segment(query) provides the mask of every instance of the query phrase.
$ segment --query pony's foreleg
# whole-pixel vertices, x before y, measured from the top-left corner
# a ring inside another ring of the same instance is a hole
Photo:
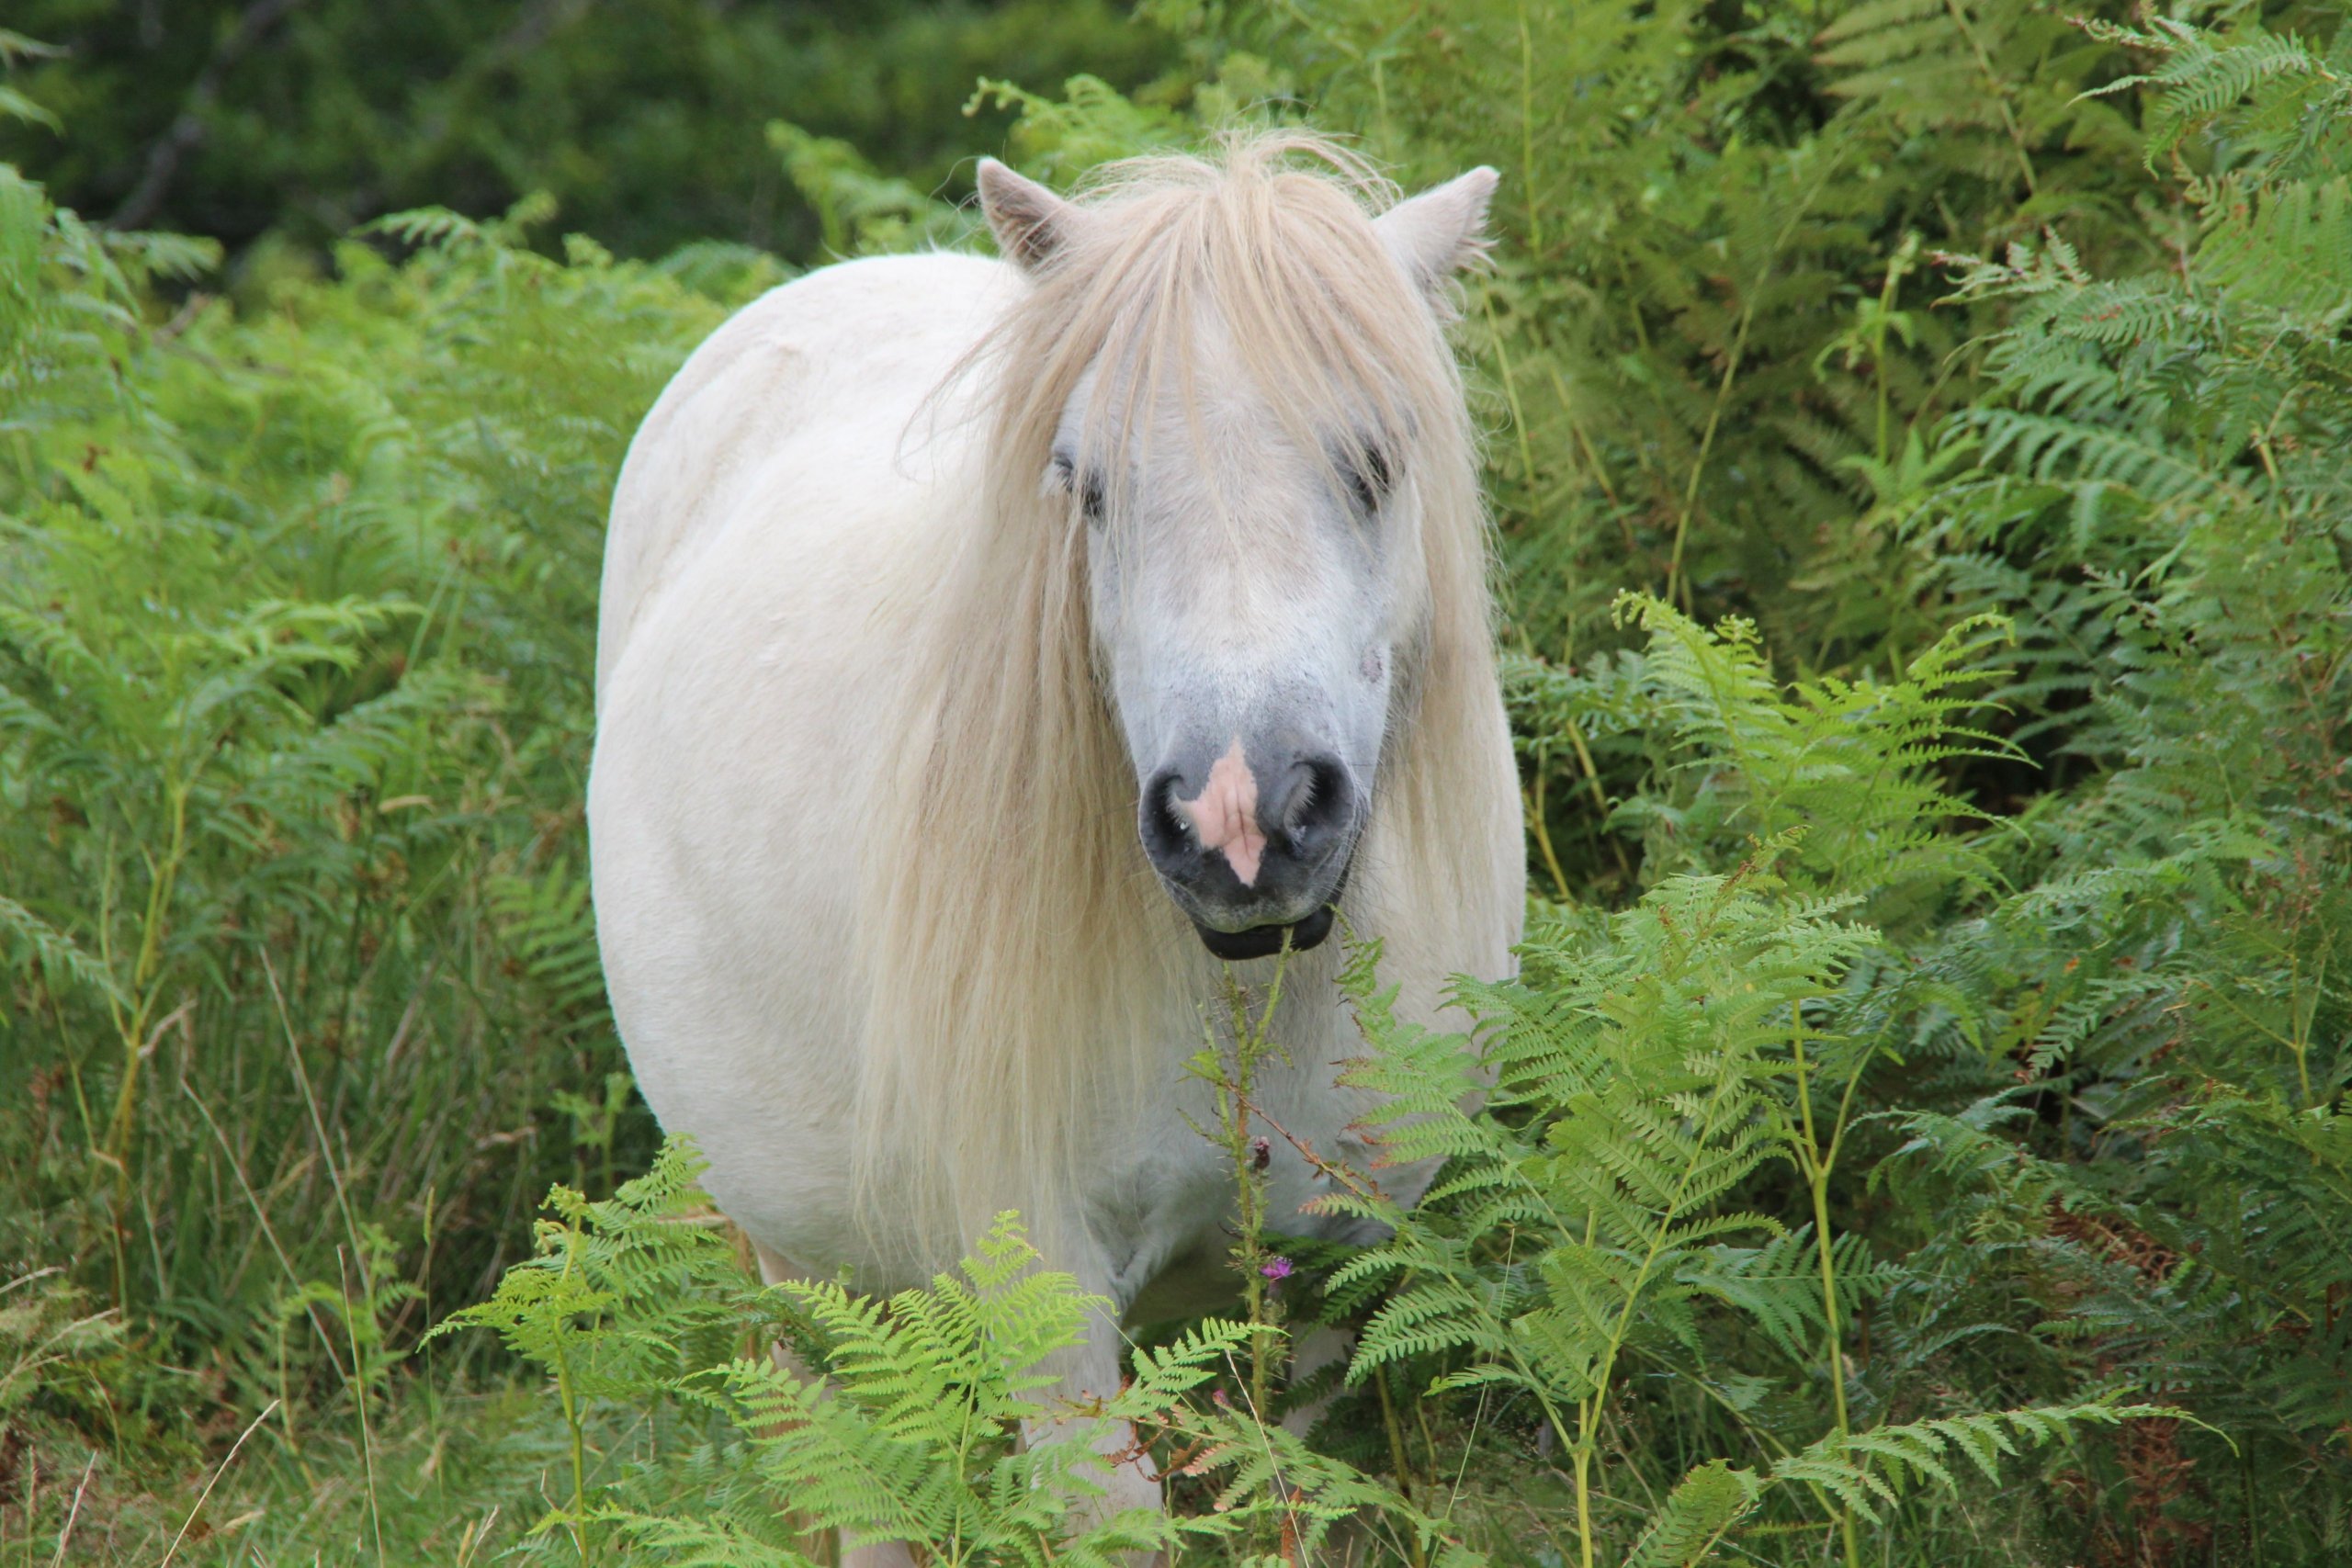
[[[884,1541],[851,1546],[838,1538],[838,1532],[818,1531],[803,1541],[803,1552],[820,1562],[837,1563],[840,1568],[916,1568],[915,1558],[906,1542]],[[772,1286],[787,1281],[817,1280],[820,1277],[753,1243],[763,1281]],[[805,1381],[813,1381],[813,1374],[789,1347],[779,1342],[772,1350],[778,1368]]]
[[[1046,1391],[1046,1397],[1073,1408],[1077,1414],[1042,1414],[1023,1422],[1023,1442],[1031,1447],[1047,1443],[1081,1441],[1108,1462],[1108,1470],[1089,1467],[1088,1475],[1102,1491],[1079,1501],[1077,1524],[1083,1529],[1134,1509],[1159,1510],[1165,1506],[1161,1484],[1130,1422],[1101,1420],[1082,1414],[1088,1406],[1116,1394],[1121,1385],[1120,1337],[1115,1322],[1099,1321],[1056,1388]],[[1129,1568],[1161,1568],[1166,1560],[1162,1553],[1129,1557]]]
[[[1098,1522],[1136,1507],[1158,1509],[1163,1506],[1161,1488],[1129,1422],[1100,1422],[1075,1416],[1043,1415],[1023,1422],[1023,1443],[1080,1440],[1111,1462],[1107,1472],[1095,1472],[1102,1494],[1084,1500],[1082,1520]],[[1061,1392],[1078,1405],[1115,1393],[1121,1382],[1116,1327],[1098,1324],[1095,1338],[1080,1351],[1080,1361],[1061,1382]],[[917,1568],[917,1561],[907,1542],[885,1541],[854,1546],[827,1539],[804,1548],[811,1557],[838,1562],[841,1568]],[[769,1284],[821,1278],[764,1247],[754,1245],[763,1278]],[[779,1344],[773,1352],[779,1368],[806,1380],[814,1376],[788,1347]],[[1131,1568],[1159,1568],[1163,1560],[1158,1554],[1131,1562]]]
[[[1102,1520],[1132,1508],[1159,1508],[1163,1502],[1161,1484],[1153,1472],[1132,1425],[1126,1421],[1097,1422],[1085,1418],[1043,1416],[1022,1422],[1023,1445],[1033,1447],[1046,1443],[1077,1440],[1081,1429],[1091,1450],[1110,1462],[1108,1472],[1091,1472],[1103,1490],[1100,1497],[1089,1497],[1083,1505],[1088,1515]]]

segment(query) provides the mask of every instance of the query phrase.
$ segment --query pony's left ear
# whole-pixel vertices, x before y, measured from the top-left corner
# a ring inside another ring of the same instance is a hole
[[[1422,290],[1434,294],[1446,284],[1456,271],[1484,255],[1489,243],[1486,227],[1488,206],[1500,176],[1492,167],[1481,166],[1394,206],[1373,221],[1374,230],[1399,265]]]
[[[1080,209],[1042,185],[1017,173],[993,158],[980,159],[976,181],[981,207],[1003,256],[1029,271],[1040,267],[1065,242],[1080,216]]]

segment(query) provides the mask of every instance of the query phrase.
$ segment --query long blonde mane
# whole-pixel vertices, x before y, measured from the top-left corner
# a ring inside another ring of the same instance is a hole
[[[1369,219],[1396,194],[1359,161],[1317,138],[1284,133],[1229,141],[1216,157],[1157,156],[1105,169],[1078,199],[1085,216],[1033,276],[1030,289],[966,364],[989,409],[982,502],[917,644],[904,649],[904,711],[879,716],[899,750],[870,829],[855,955],[868,987],[854,1178],[877,1231],[912,1236],[933,1267],[1000,1210],[1019,1207],[1047,1253],[1076,1235],[1092,1148],[1107,1130],[1133,1126],[1140,1095],[1165,1096],[1175,1041],[1153,1037],[1205,969],[1197,942],[1151,876],[1134,827],[1136,778],[1092,666],[1083,525],[1073,500],[1041,489],[1058,424],[1090,364],[1132,367],[1121,395],[1102,377],[1090,420],[1124,419],[1137,388],[1192,385],[1191,350],[1204,310],[1224,322],[1257,389],[1301,430],[1348,428],[1365,415],[1410,437],[1400,479],[1419,499],[1426,631],[1400,665],[1373,818],[1385,870],[1437,921],[1489,897],[1478,869],[1492,853],[1459,802],[1473,785],[1495,691],[1484,523],[1460,376],[1428,303],[1385,252]]]

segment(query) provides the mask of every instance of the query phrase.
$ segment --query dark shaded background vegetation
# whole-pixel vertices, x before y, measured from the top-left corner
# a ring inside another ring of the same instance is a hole
[[[789,0],[768,4],[712,4],[700,0],[526,0],[507,4],[366,4],[359,0],[25,0],[6,25],[60,51],[24,63],[13,82],[71,129],[62,136],[29,124],[0,125],[0,157],[35,172],[60,203],[112,226],[209,235],[236,251],[268,234],[316,250],[384,213],[428,205],[492,217],[534,191],[553,197],[564,228],[591,234],[620,256],[654,258],[691,241],[734,241],[797,258],[817,254],[819,226],[758,132],[771,119],[850,141],[881,166],[951,200],[969,194],[972,160],[1001,142],[1012,116],[1002,108],[964,113],[981,76],[1052,85],[1082,70],[1125,90],[1149,83],[1170,61],[1170,40],[1102,0]]]

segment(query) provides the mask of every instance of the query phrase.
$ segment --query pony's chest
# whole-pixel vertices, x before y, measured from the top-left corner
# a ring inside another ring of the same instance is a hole
[[[1238,1223],[1237,1163],[1212,1085],[1189,1078],[1136,1117],[1125,1134],[1105,1146],[1101,1182],[1087,1196],[1087,1220],[1102,1258],[1109,1291],[1124,1317],[1142,1323],[1221,1309],[1238,1294],[1239,1282],[1229,1263]],[[1266,1229],[1273,1234],[1363,1241],[1371,1239],[1369,1227],[1344,1216],[1305,1212],[1333,1185],[1317,1160],[1363,1168],[1373,1156],[1351,1122],[1363,1107],[1362,1098],[1338,1087],[1329,1052],[1294,1053],[1292,1063],[1262,1065],[1250,1098],[1262,1111],[1245,1131],[1242,1159],[1262,1172],[1267,1185]]]

